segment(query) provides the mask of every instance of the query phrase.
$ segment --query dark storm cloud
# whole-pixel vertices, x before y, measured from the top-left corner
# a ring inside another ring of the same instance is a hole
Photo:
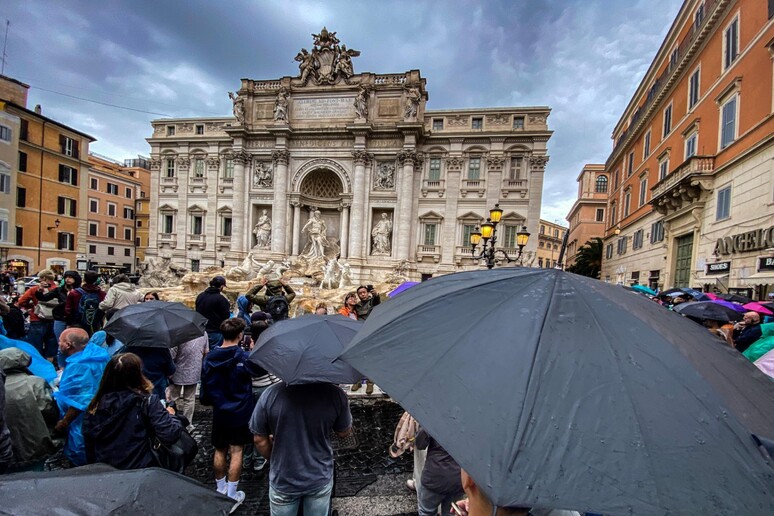
[[[75,0],[66,2],[13,2],[4,13],[11,23],[6,74],[31,84],[30,107],[41,103],[46,114],[98,138],[92,150],[120,159],[148,153],[149,120],[160,117],[88,103],[44,91],[50,90],[107,103],[179,117],[228,115],[231,107],[226,92],[237,89],[241,78],[267,79],[296,74],[297,64],[292,60],[301,47],[311,48],[311,34],[326,24],[347,46],[363,52],[355,61],[355,70],[385,73],[419,69],[427,80],[431,109],[498,106],[549,105],[553,110],[548,124],[555,133],[549,144],[550,162],[547,168],[543,199],[543,218],[563,220],[576,195],[575,178],[585,162],[603,162],[611,149],[610,133],[658,48],[679,7],[681,0],[641,0],[633,3],[614,0],[536,0],[404,2],[320,2],[106,1]]]

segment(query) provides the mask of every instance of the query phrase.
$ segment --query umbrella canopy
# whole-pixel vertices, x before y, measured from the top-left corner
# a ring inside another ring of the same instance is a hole
[[[181,303],[175,302],[150,301],[127,306],[117,311],[103,329],[108,333],[127,346],[154,347],[172,347],[203,335],[207,319],[200,314]]]
[[[774,315],[774,312],[760,303],[756,302],[750,302],[743,305],[743,308],[749,311],[753,311],[765,315]]]
[[[718,299],[719,298],[727,301],[739,303],[748,303],[752,301],[750,298],[738,294],[721,293],[717,294]]]
[[[341,357],[389,392],[462,466],[497,505],[564,508],[608,514],[769,513],[774,510],[774,472],[760,452],[750,433],[768,434],[774,429],[774,383],[736,352],[701,327],[648,300],[599,281],[553,269],[505,268],[446,275],[415,287],[401,296],[401,303],[388,304],[373,312]]]
[[[185,476],[157,468],[122,471],[103,464],[56,471],[22,473],[0,476],[0,497],[3,501],[0,510],[1,514],[75,514],[88,516],[143,514],[228,514],[235,501]]]
[[[681,296],[685,297],[686,295],[691,297],[697,301],[706,301],[712,299],[704,293],[690,288],[684,288],[674,288],[664,291],[659,294],[661,296],[665,296],[676,297]]]
[[[720,299],[716,299],[709,302],[715,303],[733,310],[740,313],[745,313],[747,310],[740,304],[727,301]]]
[[[250,355],[250,360],[282,379],[287,384],[322,383],[353,383],[361,380],[362,374],[344,362],[334,361],[364,324],[337,314],[323,316],[311,315],[280,321],[262,333]]]
[[[699,302],[688,302],[680,304],[674,307],[674,311],[683,315],[702,320],[727,321],[738,321],[742,319],[742,314],[735,309],[724,306],[715,301],[703,301]]]
[[[419,282],[408,281],[403,283],[387,294],[391,298],[418,284]]]
[[[636,284],[631,286],[631,289],[637,292],[653,296],[657,295],[656,291],[653,290],[646,286],[640,284]]]

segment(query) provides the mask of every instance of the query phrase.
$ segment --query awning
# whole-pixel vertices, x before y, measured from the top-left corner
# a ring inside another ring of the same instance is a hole
[[[774,284],[774,271],[762,271],[751,275],[745,278],[742,278],[742,282],[748,285],[769,284]]]
[[[717,280],[722,279],[726,279],[730,278],[728,273],[724,274],[720,274],[716,275],[706,276],[697,277],[696,280],[697,281],[704,283],[715,283],[716,281]]]

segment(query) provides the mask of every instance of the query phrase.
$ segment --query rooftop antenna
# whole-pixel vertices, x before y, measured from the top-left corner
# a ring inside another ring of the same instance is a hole
[[[4,75],[4,66],[5,68],[7,54],[6,53],[7,43],[10,21],[6,19],[6,29],[2,54],[2,65],[0,68],[0,75]]]

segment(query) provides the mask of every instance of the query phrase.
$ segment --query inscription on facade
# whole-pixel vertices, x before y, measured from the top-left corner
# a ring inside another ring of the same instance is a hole
[[[354,106],[352,97],[332,97],[330,98],[320,98],[298,99],[293,99],[293,117],[297,119],[314,119],[337,118],[354,118]]]
[[[400,108],[399,99],[381,99],[378,103],[378,116],[398,116]]]
[[[255,105],[255,115],[256,119],[271,119],[273,116],[273,111],[274,105],[270,102],[256,102]]]

